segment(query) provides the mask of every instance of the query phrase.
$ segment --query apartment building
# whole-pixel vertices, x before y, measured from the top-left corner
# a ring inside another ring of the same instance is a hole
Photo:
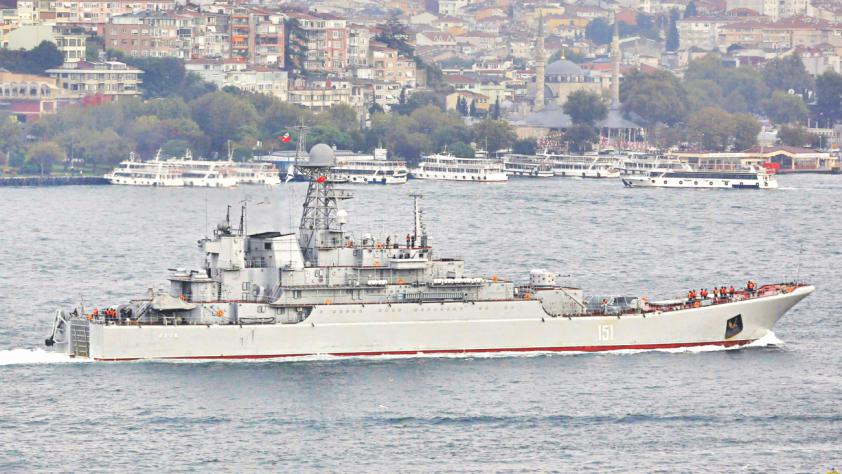
[[[229,18],[230,26],[230,54],[232,58],[239,58],[253,65],[282,69],[284,67],[285,47],[285,17],[282,13],[261,7],[251,6],[237,6],[231,10]]]
[[[115,98],[122,96],[135,96],[140,95],[139,84],[141,83],[140,76],[143,71],[128,66],[124,63],[115,61],[99,62],[78,61],[64,64],[61,68],[48,69],[46,73],[52,77],[58,79],[61,88],[70,96],[83,97],[87,95],[100,95]]]
[[[106,48],[119,50],[131,56],[144,57],[171,57],[183,59],[190,58],[193,50],[194,32],[194,17],[173,12],[154,12],[150,11],[123,15],[113,17],[103,28],[103,37]]]
[[[373,79],[381,81],[397,83],[401,87],[407,87],[412,88],[416,87],[416,66],[415,61],[400,55],[396,49],[388,47],[380,43],[372,43],[370,47],[370,62],[373,72]]]
[[[317,16],[309,14],[295,13],[290,15],[295,21],[295,31],[290,33],[290,48],[298,63],[295,66],[308,72],[344,74],[349,64],[349,29],[346,20],[325,14]]]
[[[42,0],[23,0],[18,2],[18,14],[22,25],[29,24],[49,23],[60,25],[71,25],[80,26],[90,30],[95,30],[108,22],[111,17],[145,11],[166,11],[176,9],[177,0],[68,0],[64,1]]]

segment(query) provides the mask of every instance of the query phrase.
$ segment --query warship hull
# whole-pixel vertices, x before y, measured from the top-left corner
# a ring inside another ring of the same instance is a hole
[[[549,316],[538,301],[530,300],[427,303],[354,304],[316,305],[306,320],[295,324],[123,325],[92,324],[84,320],[75,323],[88,326],[80,330],[76,327],[65,350],[72,355],[106,361],[150,359],[250,359],[291,357],[312,355],[367,356],[379,355],[548,351],[600,351],[673,348],[713,345],[718,346],[745,345],[766,335],[784,313],[815,289],[811,286],[801,286],[788,293],[728,303],[664,312],[657,311],[616,316]],[[230,303],[241,307],[232,310],[247,311],[252,303]]]

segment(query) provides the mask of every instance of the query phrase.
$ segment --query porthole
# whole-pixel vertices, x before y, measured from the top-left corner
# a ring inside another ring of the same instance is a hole
[[[678,185],[679,183],[679,185],[683,185],[683,181],[679,181]]]

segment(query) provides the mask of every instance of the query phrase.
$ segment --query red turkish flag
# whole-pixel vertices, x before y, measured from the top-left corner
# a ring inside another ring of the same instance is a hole
[[[327,179],[326,176],[319,176],[316,180],[317,183],[321,184],[325,182],[326,182]]]

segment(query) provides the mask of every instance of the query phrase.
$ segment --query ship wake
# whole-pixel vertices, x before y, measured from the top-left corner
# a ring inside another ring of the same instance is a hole
[[[66,354],[52,352],[41,349],[36,349],[17,348],[8,350],[0,350],[0,366],[28,365],[47,364],[74,363],[79,363],[90,362],[90,359],[73,358]]]

